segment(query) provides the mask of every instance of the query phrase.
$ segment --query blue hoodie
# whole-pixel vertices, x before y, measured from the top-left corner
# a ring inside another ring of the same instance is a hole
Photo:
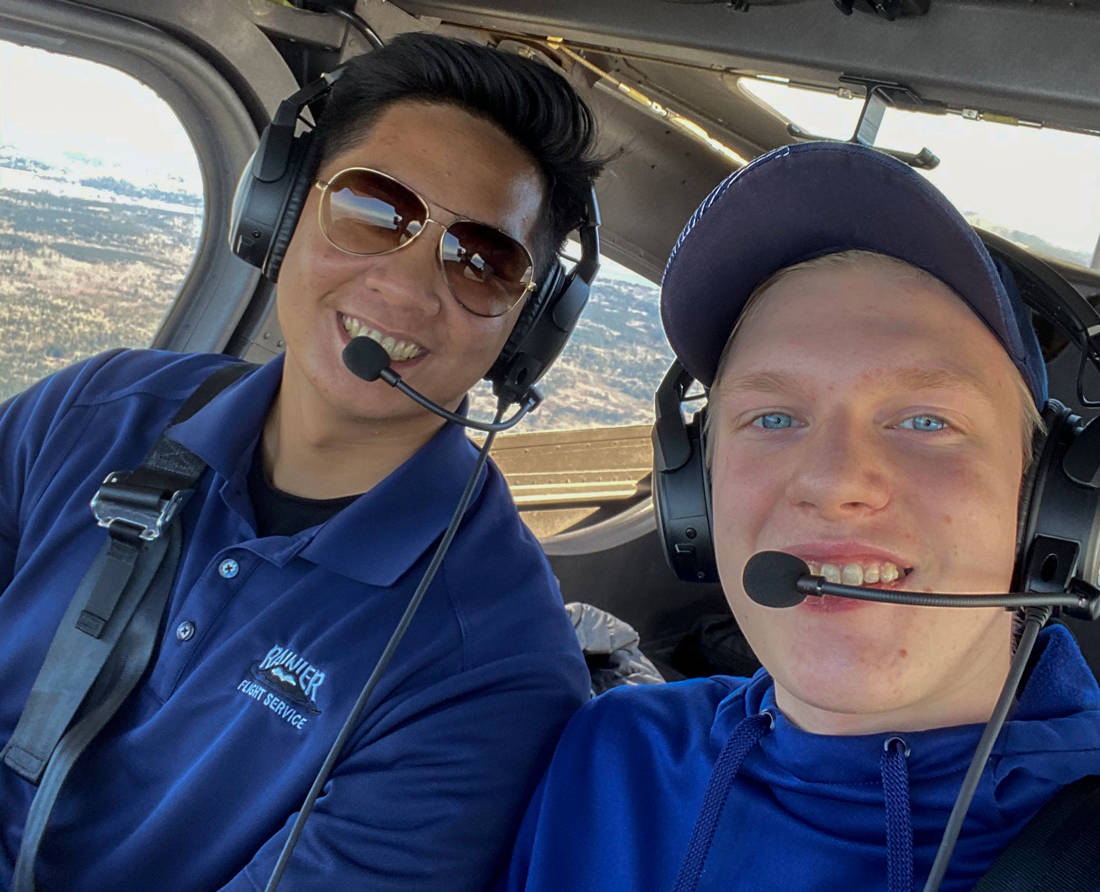
[[[717,677],[661,686],[617,688],[587,704],[567,726],[551,765],[525,817],[504,888],[535,890],[616,890],[668,892],[675,888],[742,890],[896,890],[922,886],[983,726],[969,725],[899,735],[833,736],[812,734],[795,727],[776,709],[773,679],[763,669],[750,679]],[[1044,630],[1037,643],[1038,659],[985,769],[941,889],[971,889],[1020,829],[1061,787],[1085,775],[1100,774],[1100,691],[1073,638],[1062,626]]]

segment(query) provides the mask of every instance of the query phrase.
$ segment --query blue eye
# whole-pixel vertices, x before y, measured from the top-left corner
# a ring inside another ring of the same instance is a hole
[[[916,415],[902,421],[899,427],[924,432],[938,432],[946,429],[948,426],[947,422],[937,416],[931,415]]]
[[[794,426],[794,420],[789,414],[780,412],[774,412],[761,415],[753,419],[752,424],[758,427],[771,430],[786,429]]]

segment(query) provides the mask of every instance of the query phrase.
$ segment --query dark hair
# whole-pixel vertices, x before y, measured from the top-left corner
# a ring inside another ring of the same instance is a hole
[[[334,87],[318,125],[321,158],[328,158],[354,146],[388,105],[401,100],[417,100],[452,104],[495,124],[533,157],[544,175],[546,194],[543,220],[536,229],[533,253],[541,277],[571,231],[582,220],[587,192],[605,162],[594,155],[595,125],[591,111],[566,80],[547,66],[511,53],[439,35],[413,32],[398,35],[386,46],[350,60]]]

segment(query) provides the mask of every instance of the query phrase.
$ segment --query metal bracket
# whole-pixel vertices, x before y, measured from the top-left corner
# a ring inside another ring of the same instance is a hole
[[[119,521],[136,529],[138,538],[147,541],[155,540],[175,517],[193,492],[189,490],[168,491],[160,488],[130,483],[132,471],[110,472],[89,504],[98,525],[110,529],[112,523]]]
[[[940,103],[926,102],[913,90],[901,84],[842,75],[839,80],[843,83],[852,84],[865,88],[866,95],[853,136],[847,140],[839,140],[813,134],[790,122],[787,127],[788,134],[798,141],[821,141],[854,143],[877,149],[913,167],[928,170],[938,167],[940,159],[925,146],[916,153],[874,146],[886,107],[892,107],[908,110],[918,110],[931,113],[944,113],[944,106]]]
[[[928,13],[930,5],[930,0],[832,0],[837,9],[845,15],[851,15],[854,10],[873,14],[892,22],[898,17],[921,16]]]

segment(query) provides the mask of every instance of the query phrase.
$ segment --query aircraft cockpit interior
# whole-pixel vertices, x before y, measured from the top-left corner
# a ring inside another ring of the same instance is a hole
[[[0,405],[44,376],[103,351],[123,347],[221,353],[263,365],[285,351],[270,254],[291,237],[277,229],[286,205],[335,187],[320,180],[291,196],[282,185],[345,62],[411,32],[456,37],[530,60],[561,75],[592,109],[603,167],[583,219],[553,265],[556,322],[543,324],[548,341],[474,388],[468,417],[487,422],[467,434],[502,471],[520,514],[546,555],[565,602],[590,605],[632,627],[635,645],[667,681],[715,675],[751,676],[760,664],[730,613],[715,564],[708,473],[699,451],[705,388],[673,362],[660,311],[661,280],[685,224],[718,183],[773,149],[819,142],[868,146],[916,171],[946,195],[978,233],[996,262],[1012,271],[1037,333],[1052,396],[1066,407],[1065,437],[1043,453],[1043,470],[1021,533],[1035,550],[1012,584],[1027,591],[1068,592],[1071,576],[1100,587],[1100,422],[1088,427],[1100,404],[1100,0],[478,0],[0,0]],[[1094,673],[1100,676],[1100,623],[1063,614]],[[424,232],[437,214],[430,201],[383,173],[384,186],[424,205]],[[389,372],[364,353],[354,374],[373,380]],[[462,227],[443,216],[439,264]],[[587,656],[593,673],[605,668],[613,655],[594,648]],[[481,299],[447,280],[458,302]],[[498,255],[523,265],[509,240]],[[751,244],[752,225],[731,238]]]
[[[602,265],[582,320],[542,387],[545,400],[524,425],[498,438],[492,455],[505,472],[526,521],[539,536],[568,599],[598,604],[637,628],[646,647],[674,674],[690,675],[711,666],[707,630],[729,613],[714,583],[683,583],[664,565],[652,510],[652,399],[672,357],[657,320],[657,287],[670,249],[693,208],[727,174],[767,149],[816,138],[862,139],[920,168],[994,238],[1006,238],[1051,267],[1086,300],[1100,293],[1095,9],[1092,3],[819,2],[532,3],[300,2],[169,3],[149,6],[124,0],[0,4],[0,28],[6,42],[4,168],[12,274],[31,265],[42,286],[9,277],[6,315],[15,337],[5,337],[5,397],[65,361],[113,345],[103,326],[54,311],[66,319],[71,337],[57,331],[46,340],[28,329],[53,325],[40,308],[34,321],[20,305],[25,289],[43,287],[51,274],[62,284],[89,271],[89,288],[133,260],[134,270],[152,218],[134,221],[114,256],[73,222],[71,232],[50,231],[65,214],[42,185],[67,178],[85,192],[72,198],[158,199],[138,156],[113,170],[129,170],[134,183],[66,157],[79,152],[79,131],[56,164],[26,154],[49,142],[57,150],[59,120],[100,117],[108,132],[129,120],[142,128],[133,98],[113,99],[105,86],[85,88],[102,96],[98,111],[66,97],[63,88],[46,114],[53,118],[45,136],[15,118],[22,107],[41,109],[46,84],[37,72],[83,59],[125,73],[153,91],[179,123],[175,137],[190,149],[185,172],[164,186],[176,238],[169,251],[178,271],[160,287],[155,308],[119,306],[108,326],[119,344],[218,350],[259,362],[279,352],[281,341],[271,285],[227,249],[228,220],[240,172],[279,101],[351,56],[405,30],[430,30],[496,45],[558,69],[591,104],[599,122],[600,148],[611,159],[598,185]],[[1038,323],[1052,379],[1051,392],[1087,418],[1076,388],[1080,351],[1046,321]],[[474,405],[492,414],[491,396],[474,395]],[[46,203],[29,217],[25,195]],[[82,79],[78,68],[61,74],[73,86]],[[1085,392],[1100,389],[1088,365]],[[52,273],[42,253],[53,251],[58,269]]]

